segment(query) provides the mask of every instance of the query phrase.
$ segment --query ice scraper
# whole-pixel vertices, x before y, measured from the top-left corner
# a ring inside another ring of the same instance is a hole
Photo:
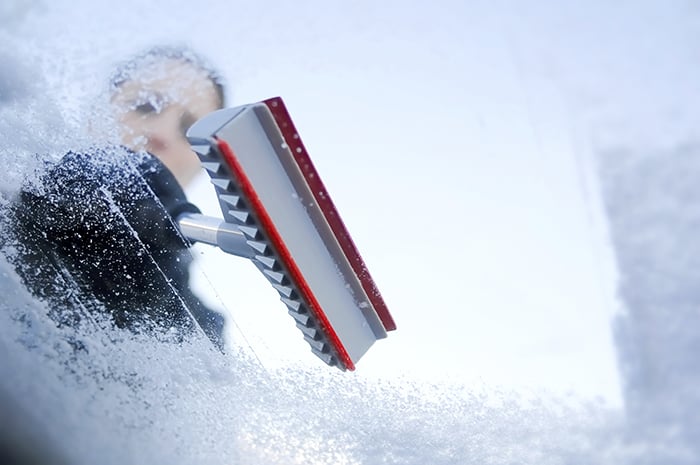
[[[355,365],[376,340],[386,337],[396,326],[387,307],[308,154],[281,98],[276,97],[260,102],[216,111],[196,122],[187,133],[188,140],[209,175],[220,204],[224,220],[187,213],[178,219],[180,230],[190,239],[215,245],[226,252],[250,259],[277,291],[314,354],[330,365],[345,370],[354,370]]]

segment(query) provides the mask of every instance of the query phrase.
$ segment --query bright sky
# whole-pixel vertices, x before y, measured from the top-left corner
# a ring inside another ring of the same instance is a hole
[[[398,324],[398,330],[379,343],[359,362],[355,376],[405,376],[568,391],[619,402],[619,382],[610,325],[616,306],[613,296],[615,272],[606,234],[588,129],[563,66],[572,61],[556,59],[569,51],[562,45],[546,42],[556,21],[539,22],[506,2],[442,2],[412,6],[404,2],[240,2],[217,1],[195,6],[193,2],[120,2],[119,8],[86,1],[29,8],[32,34],[18,26],[17,33],[30,35],[56,62],[70,58],[78,63],[50,82],[68,94],[85,96],[114,63],[153,43],[189,43],[212,59],[228,76],[234,106],[282,95],[310,154]],[[317,364],[276,294],[253,266],[233,257],[206,256],[201,267],[239,326],[237,340],[250,345],[267,367],[286,363]],[[47,70],[55,65],[51,60],[41,63]],[[65,80],[78,83],[66,89]]]

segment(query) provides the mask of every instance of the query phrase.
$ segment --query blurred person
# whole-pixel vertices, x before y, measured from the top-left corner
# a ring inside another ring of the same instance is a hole
[[[174,175],[182,188],[186,188],[201,170],[199,160],[191,149],[185,137],[186,130],[196,121],[207,114],[225,106],[225,92],[221,77],[200,57],[190,50],[159,47],[150,50],[121,65],[112,76],[111,82],[112,92],[111,99],[121,131],[122,144],[134,150],[145,150],[159,158]]]
[[[31,292],[48,303],[51,316],[62,326],[93,322],[94,312],[108,313],[116,326],[150,333],[169,340],[181,341],[199,326],[218,348],[223,349],[224,316],[206,307],[189,289],[190,245],[179,233],[172,219],[186,212],[199,212],[198,208],[187,201],[182,188],[200,172],[199,162],[185,140],[184,133],[199,117],[224,106],[224,90],[221,80],[197,55],[186,49],[154,48],[121,65],[111,80],[111,97],[124,146],[98,147],[84,153],[70,152],[55,164],[46,164],[36,178],[25,185],[3,215],[11,232],[2,236],[2,248]]]

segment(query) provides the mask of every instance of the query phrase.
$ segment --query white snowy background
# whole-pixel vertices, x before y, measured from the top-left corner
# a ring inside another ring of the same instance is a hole
[[[698,223],[697,152],[700,11],[691,1],[487,2],[223,2],[53,2],[9,0],[0,5],[0,175],[2,193],[10,193],[38,161],[90,143],[110,126],[104,112],[107,78],[114,64],[151,45],[184,43],[203,53],[226,75],[232,106],[282,95],[318,169],[400,328],[373,347],[352,375],[331,372],[310,354],[273,290],[250,264],[209,251],[200,256],[200,283],[232,318],[231,340],[243,353],[223,360],[197,341],[174,350],[120,334],[88,335],[90,356],[72,354],[38,302],[27,297],[3,263],[0,345],[0,393],[18,407],[9,423],[72,463],[698,463],[698,350],[697,253],[693,232]]]

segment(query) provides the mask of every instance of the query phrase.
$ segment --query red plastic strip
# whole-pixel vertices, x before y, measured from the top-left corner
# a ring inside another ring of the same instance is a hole
[[[267,105],[279,127],[287,144],[290,148],[294,158],[313,194],[315,199],[338,241],[345,255],[381,321],[386,331],[396,330],[396,324],[385,303],[361,256],[330,197],[303,144],[287,110],[281,98],[275,97],[262,102]]]
[[[241,188],[277,253],[286,266],[293,280],[310,309],[319,321],[321,327],[338,354],[340,360],[348,370],[353,371],[355,367],[353,362],[332,326],[289,251],[246,174],[237,159],[231,147],[223,140],[217,138],[217,144],[227,164],[240,184]]]

